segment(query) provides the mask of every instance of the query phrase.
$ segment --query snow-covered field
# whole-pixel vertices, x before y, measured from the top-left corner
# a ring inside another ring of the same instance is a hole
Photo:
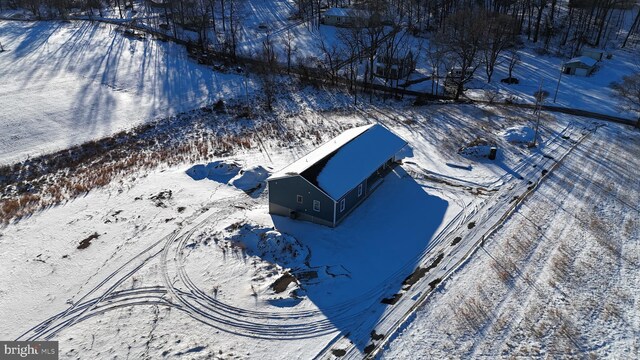
[[[124,36],[116,26],[89,22],[17,22],[0,20],[0,40],[6,51],[0,53],[0,128],[3,135],[0,139],[0,165],[12,163],[31,157],[55,151],[131,128],[141,124],[212,103],[220,99],[245,93],[245,85],[251,94],[255,86],[253,81],[241,75],[216,73],[210,68],[199,65],[189,58],[183,46],[151,39],[137,39]]]
[[[638,133],[615,125],[608,125],[599,129],[570,155],[564,161],[519,208],[498,232],[486,240],[486,246],[477,252],[464,267],[453,275],[419,311],[384,354],[384,358],[473,358],[550,357],[631,359],[640,357],[640,292],[637,285],[640,281],[640,188],[636,173],[639,166],[640,140]]]
[[[529,48],[525,48],[519,52],[521,63],[515,67],[513,75],[521,81],[518,85],[501,84],[500,79],[508,77],[507,64],[503,63],[497,67],[491,84],[486,84],[486,77],[481,67],[477,73],[477,80],[470,85],[466,95],[473,99],[484,99],[489,91],[496,101],[508,99],[521,103],[535,104],[535,94],[540,88],[549,95],[542,104],[546,105],[573,108],[631,119],[635,119],[640,115],[623,109],[618,102],[618,96],[610,86],[612,82],[620,82],[625,75],[640,71],[640,62],[638,58],[638,49],[632,48],[611,50],[612,59],[603,58],[598,64],[595,73],[588,77],[560,74],[563,62],[569,61],[553,55],[542,55]]]
[[[299,131],[300,137],[251,139],[247,147],[223,157],[196,153],[177,165],[161,164],[151,170],[131,170],[103,187],[0,227],[0,273],[5,276],[0,289],[0,339],[50,339],[60,341],[61,358],[315,358],[360,358],[379,349],[390,336],[386,358],[557,356],[637,358],[639,322],[639,191],[637,177],[640,137],[631,128],[591,122],[587,119],[543,112],[537,148],[526,147],[533,138],[534,116],[526,109],[441,103],[417,108],[404,101],[346,106],[353,100],[332,90],[302,89],[277,98],[284,111],[259,118],[288,134]],[[244,98],[257,107],[258,86],[249,75],[217,73],[188,59],[185,49],[171,43],[125,37],[111,25],[82,22],[0,22],[0,40],[7,51],[0,53],[0,166],[47,153],[225,99]],[[264,179],[342,130],[378,121],[410,143],[404,161],[360,207],[335,229],[269,215]],[[297,56],[317,54],[318,33],[287,19],[293,3],[250,2],[245,11],[262,14],[248,19],[241,48],[247,51],[261,46],[261,24],[268,22],[280,47],[286,29],[296,32]],[[619,52],[592,77],[566,81],[577,90],[559,92],[559,104],[616,114],[614,97],[606,85],[627,73],[634,60],[632,53]],[[218,135],[217,130],[251,128],[252,121],[204,111],[184,122],[176,121],[177,140]],[[558,58],[538,57],[526,51],[521,65],[526,81],[510,89],[527,102],[540,81],[534,74],[554,78]],[[435,293],[405,327],[405,316],[435,288]],[[492,146],[497,148],[497,160],[486,159]],[[321,31],[330,37],[333,30],[323,26]],[[487,245],[473,253],[483,238]]]
[[[584,131],[581,119],[547,115],[542,128],[540,150],[529,151],[521,142],[531,140],[527,112],[504,112],[500,108],[448,105],[414,108],[400,105],[400,109],[371,106],[354,115],[324,114],[320,127],[351,126],[379,120],[411,144],[405,163],[390,174],[374,194],[336,229],[267,215],[267,193],[261,182],[267,172],[275,172],[305,152],[309,147],[285,149],[275,146],[279,139],[264,139],[270,155],[256,149],[231,157],[138,173],[62,205],[38,213],[2,229],[0,271],[15,280],[0,289],[1,338],[59,339],[63,358],[141,357],[172,357],[309,358],[319,353],[331,358],[345,352],[351,357],[360,357],[389,323],[400,319],[406,309],[424,293],[420,279],[407,288],[407,279],[418,266],[427,267],[439,253],[446,257],[434,270],[429,271],[423,282],[445,274],[473,245],[473,236],[457,242],[453,237],[469,227],[469,221],[495,216],[515,192],[519,192],[559,155]],[[500,147],[497,161],[457,153],[459,147],[479,144],[477,138]],[[303,119],[288,119],[292,126],[305,127]],[[401,294],[399,303],[391,304],[394,294]]]
[[[259,87],[253,77],[241,74],[216,72],[189,59],[183,46],[150,38],[142,39],[123,36],[118,26],[82,21],[21,22],[0,20],[0,41],[7,51],[0,54],[0,77],[4,80],[0,92],[0,125],[4,135],[0,140],[0,165],[8,164],[102,137],[180,112],[211,104],[220,99],[251,97]],[[591,77],[563,76],[559,87],[557,102],[553,102],[562,59],[549,55],[539,55],[533,48],[525,46],[520,52],[521,60],[513,74],[521,80],[520,85],[504,85],[498,80],[506,76],[506,64],[500,63],[490,85],[485,83],[481,68],[476,73],[477,80],[470,84],[467,96],[483,100],[489,91],[498,100],[510,99],[522,103],[534,103],[534,94],[542,81],[544,90],[550,94],[544,104],[563,106],[631,118],[638,115],[620,110],[609,84],[638,69],[637,49],[617,50],[612,52],[613,57],[600,62],[596,73]],[[323,25],[316,29],[289,19],[295,7],[291,2],[264,1],[246,3],[242,9],[244,26],[238,44],[240,53],[251,56],[258,54],[267,38],[272,41],[280,62],[286,64],[285,45],[291,35],[293,64],[300,60],[309,62],[308,56],[322,61],[325,56],[319,47],[323,39],[329,49],[344,47],[337,39],[338,28]],[[411,78],[431,75],[427,57],[424,53],[418,57],[418,73]],[[431,92],[431,80],[413,85],[410,89]],[[410,44],[426,48],[428,41],[408,36]]]

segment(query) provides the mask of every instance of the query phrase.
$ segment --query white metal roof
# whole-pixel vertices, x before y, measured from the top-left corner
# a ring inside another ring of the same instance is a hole
[[[371,124],[350,129],[345,131],[336,137],[328,141],[301,158],[275,173],[270,176],[267,180],[271,180],[292,175],[298,175],[316,163],[335,151],[373,126],[375,124]]]
[[[367,178],[379,167],[403,148],[407,143],[387,129],[377,124],[370,127],[363,133],[342,147],[332,156],[317,177],[319,187],[336,200],[340,198]]]
[[[566,64],[564,65],[581,63],[587,66],[594,66],[597,62],[598,61],[594,59],[587,56],[581,56],[572,59],[564,63]]]
[[[354,128],[348,130],[281,170],[272,175],[269,180],[300,174],[315,164],[331,155],[327,162],[317,176],[315,180],[320,188],[335,200],[339,199],[373,173],[376,169],[402,149],[407,143],[384,127],[378,124],[374,124]]]

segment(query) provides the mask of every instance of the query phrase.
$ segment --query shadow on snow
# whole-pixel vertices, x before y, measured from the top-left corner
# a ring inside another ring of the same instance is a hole
[[[318,277],[307,281],[301,281],[307,296],[327,317],[341,333],[351,339],[362,352],[368,342],[368,338],[386,307],[381,301],[399,292],[403,281],[416,269],[421,254],[428,250],[432,239],[443,221],[448,205],[447,201],[427,193],[399,166],[385,178],[384,183],[340,224],[334,229],[319,225],[272,215],[276,229],[293,236],[310,249],[309,267],[318,272]]]

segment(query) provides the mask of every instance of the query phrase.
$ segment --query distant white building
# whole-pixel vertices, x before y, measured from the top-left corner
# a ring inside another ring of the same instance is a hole
[[[463,72],[461,68],[454,68],[447,72],[447,78],[454,79],[462,79],[463,77]],[[464,78],[468,78],[471,79],[473,76],[473,71],[470,69],[466,69],[464,73]]]
[[[348,8],[339,8],[336,7],[326,10],[322,16],[322,24],[341,27],[361,27],[366,26],[372,23],[390,23],[388,20],[377,13],[373,13],[367,10]]]
[[[564,63],[562,71],[565,74],[581,76],[588,76],[592,74],[595,69],[596,64],[597,60],[587,56],[581,56],[572,59]]]
[[[583,48],[581,52],[583,56],[586,56],[591,58],[597,61],[601,61],[602,60],[604,55],[604,51],[599,49],[587,48]]]

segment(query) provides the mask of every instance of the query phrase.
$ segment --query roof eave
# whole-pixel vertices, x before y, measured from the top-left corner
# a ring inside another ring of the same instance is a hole
[[[326,194],[336,202],[340,199],[341,199],[350,192],[354,190],[360,184],[372,174],[368,174],[368,175],[360,180],[359,181],[356,185],[345,192],[338,197],[334,199],[332,196],[323,191]],[[408,142],[407,142],[403,140],[404,144],[400,147],[393,153],[392,157],[399,153],[404,147],[408,145]],[[318,188],[322,191],[319,187]]]

